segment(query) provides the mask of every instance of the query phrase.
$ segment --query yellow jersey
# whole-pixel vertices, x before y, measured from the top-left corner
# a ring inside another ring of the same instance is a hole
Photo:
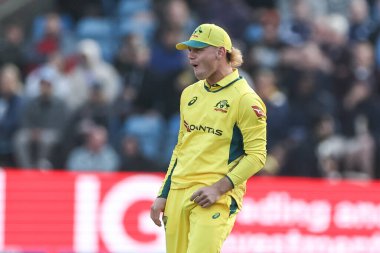
[[[249,85],[246,80],[239,75],[238,70],[235,70],[216,84],[208,84],[206,80],[201,80],[189,86],[182,92],[180,106],[180,126],[177,145],[174,150],[168,170],[158,196],[166,198],[170,189],[178,189],[187,188],[197,184],[210,186],[227,175],[234,187],[228,194],[233,197],[241,208],[247,180],[264,166],[266,158],[266,108],[262,100]]]

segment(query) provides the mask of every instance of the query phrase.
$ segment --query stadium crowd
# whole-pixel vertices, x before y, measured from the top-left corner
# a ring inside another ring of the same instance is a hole
[[[254,83],[254,88],[266,104],[268,112],[268,154],[266,166],[261,173],[265,175],[374,179],[380,177],[380,0],[271,0],[168,0],[164,1],[142,0],[56,0],[56,9],[35,17],[30,29],[16,22],[9,23],[1,27],[0,58],[0,166],[40,169],[64,169],[76,171],[165,171],[174,146],[179,126],[179,100],[182,89],[195,81],[192,69],[188,66],[186,52],[175,50],[175,43],[184,40],[199,23],[215,23],[225,28],[233,38],[233,43],[243,51],[245,62],[240,72]]]

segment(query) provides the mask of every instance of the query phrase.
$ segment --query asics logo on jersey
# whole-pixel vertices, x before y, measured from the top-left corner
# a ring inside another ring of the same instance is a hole
[[[227,100],[222,100],[220,101],[214,106],[214,110],[217,111],[224,112],[222,113],[227,113],[228,109],[231,106],[229,105]]]
[[[194,104],[197,100],[197,96],[193,97],[188,103],[188,106],[190,106]]]
[[[214,219],[218,219],[216,218],[220,217],[220,213],[218,212],[216,213],[211,217]]]
[[[218,136],[222,136],[223,131],[219,129],[214,129],[214,128],[203,125],[195,125],[187,123],[184,119],[184,125],[187,131],[187,132],[198,131],[206,133],[210,133]]]

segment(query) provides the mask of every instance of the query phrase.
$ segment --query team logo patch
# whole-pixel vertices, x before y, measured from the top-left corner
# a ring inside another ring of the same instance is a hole
[[[228,109],[231,106],[229,105],[227,100],[222,100],[220,101],[214,106],[214,110],[217,111],[224,112],[222,113],[227,113]]]
[[[212,217],[214,219],[216,219],[220,217],[220,213],[219,212],[215,213]]]
[[[188,106],[190,106],[194,104],[197,100],[197,96],[195,96],[188,102]]]
[[[255,113],[258,118],[264,117],[265,115],[264,111],[260,108],[257,106],[251,106],[251,107]]]
[[[202,33],[203,31],[202,30],[202,26],[200,26],[193,32],[196,33]]]
[[[199,36],[203,31],[202,32],[202,28],[200,25],[193,33],[191,37],[194,38],[198,38]]]

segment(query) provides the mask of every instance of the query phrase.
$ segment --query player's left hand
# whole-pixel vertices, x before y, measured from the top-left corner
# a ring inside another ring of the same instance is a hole
[[[164,212],[166,203],[166,200],[167,199],[158,197],[155,200],[151,207],[150,216],[153,221],[157,226],[161,227],[161,225],[160,214]]]
[[[220,197],[221,196],[218,189],[216,187],[212,186],[206,186],[208,187],[203,187],[194,192],[191,197],[190,200],[193,201],[199,205],[204,208],[208,207],[215,203]]]

